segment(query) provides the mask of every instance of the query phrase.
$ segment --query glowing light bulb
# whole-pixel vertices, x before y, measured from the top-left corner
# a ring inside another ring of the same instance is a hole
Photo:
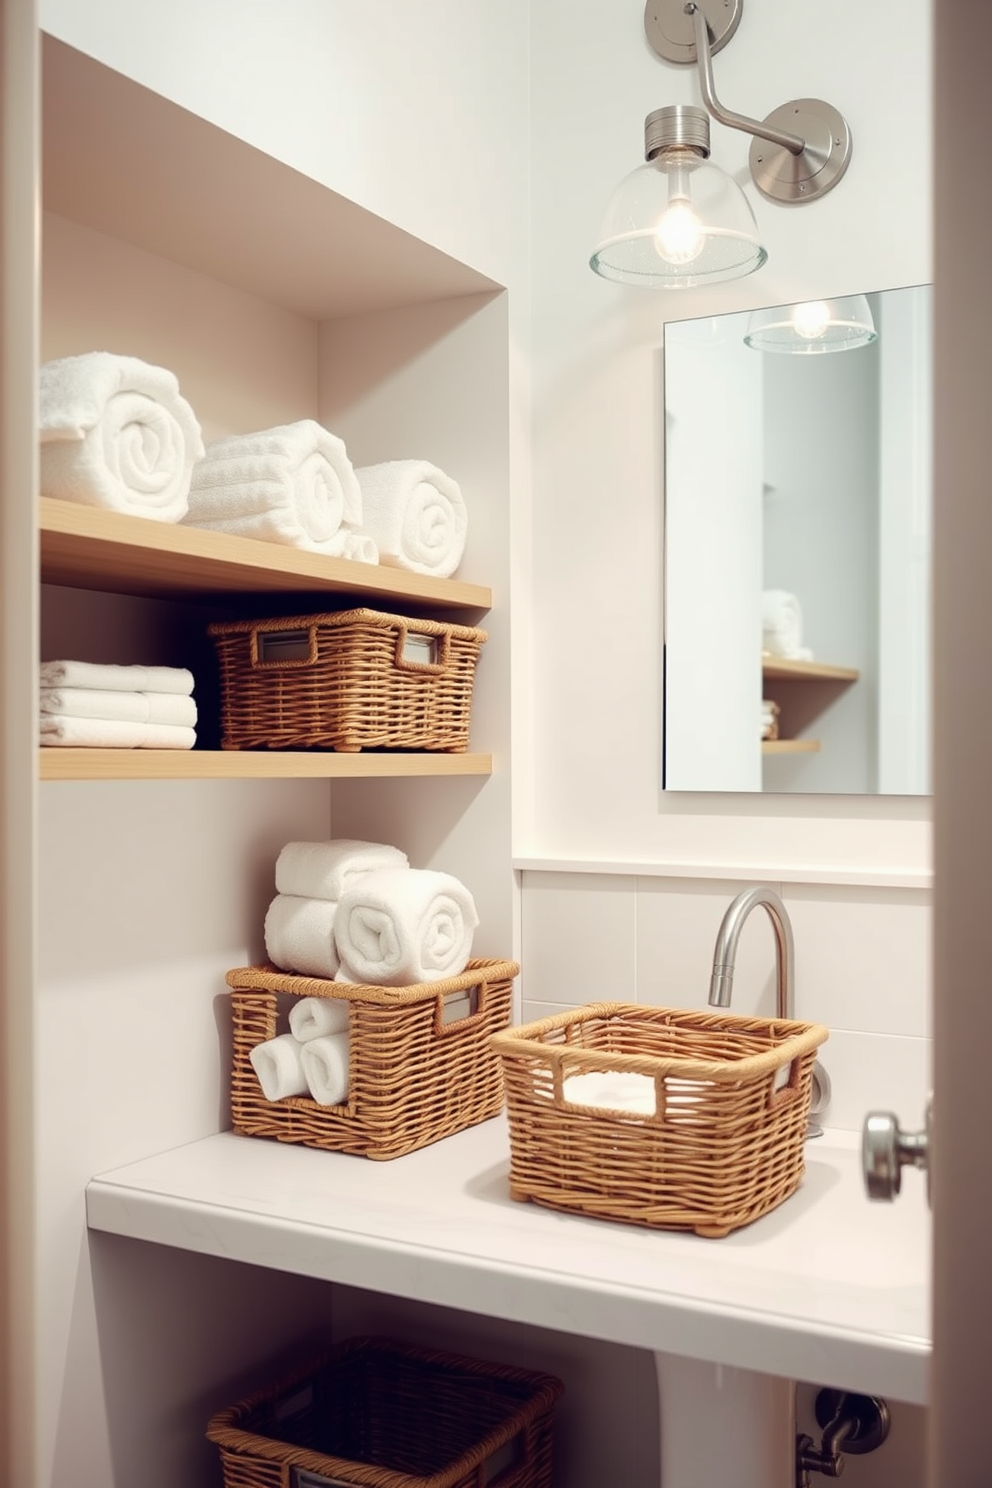
[[[654,230],[655,246],[660,257],[672,265],[682,265],[694,261],[704,249],[706,239],[704,228],[699,218],[685,199],[677,199],[670,202]]]
[[[792,325],[796,333],[805,340],[814,340],[822,336],[831,322],[830,308],[824,301],[802,303],[794,307],[791,314]]]

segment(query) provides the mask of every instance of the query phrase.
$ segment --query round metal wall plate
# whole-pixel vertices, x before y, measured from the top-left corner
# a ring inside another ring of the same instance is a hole
[[[797,204],[820,198],[841,179],[850,161],[852,146],[850,130],[844,118],[833,106],[817,99],[799,99],[790,102],[773,111],[763,122],[780,130],[800,136],[806,141],[806,150],[800,155],[793,155],[789,150],[756,137],[752,141],[749,154],[750,170],[757,187],[769,200]]]
[[[862,1455],[874,1452],[887,1438],[890,1427],[890,1415],[887,1403],[879,1397],[861,1395],[833,1389],[824,1389],[818,1392],[815,1403],[815,1413],[820,1427],[824,1429],[833,1422],[840,1409],[852,1423],[851,1429],[838,1448],[842,1454]]]
[[[650,45],[659,56],[670,62],[691,65],[696,63],[695,35],[692,15],[686,13],[686,0],[647,0],[645,11],[645,31]],[[741,19],[743,0],[695,0],[706,19],[713,54],[720,51],[733,37]]]

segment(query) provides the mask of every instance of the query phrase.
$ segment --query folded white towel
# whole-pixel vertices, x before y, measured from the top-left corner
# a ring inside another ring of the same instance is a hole
[[[39,736],[41,746],[116,748],[135,748],[187,750],[195,747],[196,735],[194,728],[166,724],[144,723],[56,714],[41,714],[39,720]]]
[[[167,522],[179,522],[186,512],[193,466],[205,454],[200,427],[193,410],[180,393],[175,373],[133,357],[96,352],[45,362],[40,371],[39,399],[40,455],[40,490],[45,495]]]
[[[361,984],[406,985],[441,979],[462,972],[469,959],[478,916],[470,891],[451,875],[436,870],[406,869],[384,869],[364,876],[342,894],[335,922],[335,940],[341,965],[336,980]]]
[[[366,537],[360,536],[363,508],[359,485],[343,441],[314,420],[304,419],[292,424],[212,442],[193,473],[186,524],[332,555],[376,561]]]
[[[283,1034],[255,1046],[251,1051],[249,1057],[265,1098],[273,1102],[289,1096],[305,1094],[309,1087],[301,1062],[302,1046],[291,1034]]]
[[[40,683],[42,687],[84,688],[116,691],[191,694],[194,686],[193,674],[186,669],[161,666],[126,666],[92,663],[73,660],[54,660],[40,664]]]
[[[197,704],[191,696],[176,693],[136,692],[80,688],[41,687],[39,694],[39,711],[43,714],[60,714],[73,717],[134,722],[161,723],[185,727],[195,727],[197,720]]]
[[[795,660],[813,660],[813,652],[803,646],[803,620],[801,607],[797,596],[784,590],[765,590],[762,595],[762,649],[770,655]]]
[[[313,1039],[301,1045],[301,1064],[312,1098],[321,1105],[338,1105],[347,1099],[349,1084],[349,1064],[350,1042],[348,1033],[342,1032]]]
[[[439,577],[447,577],[455,572],[463,556],[467,535],[467,511],[459,484],[437,467],[422,460],[398,460],[357,468],[356,473],[361,490],[363,530],[375,540],[381,563]]]
[[[275,870],[275,885],[278,893],[303,897],[338,901],[345,890],[362,874],[386,868],[404,868],[408,866],[407,855],[395,846],[353,839],[340,838],[323,841],[294,841],[286,844],[278,855]]]
[[[299,1042],[306,1043],[315,1038],[347,1031],[349,1027],[349,1002],[346,998],[312,996],[299,999],[290,1011],[289,1018],[290,1031]]]
[[[582,1073],[566,1077],[563,1082],[562,1091],[564,1099],[570,1103],[631,1113],[653,1115],[656,1109],[655,1083],[651,1077],[633,1072],[610,1071]]]
[[[334,927],[337,905],[329,901],[313,898],[278,894],[270,903],[264,922],[264,937],[267,956],[280,969],[329,980],[334,978],[339,966],[334,937]]]

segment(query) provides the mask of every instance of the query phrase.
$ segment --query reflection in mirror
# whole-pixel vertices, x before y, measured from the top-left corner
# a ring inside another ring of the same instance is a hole
[[[751,317],[744,313],[673,323],[665,327],[665,643],[663,780],[666,790],[925,795],[930,789],[931,290],[927,285],[868,294],[877,338],[835,355],[772,355],[745,344]]]

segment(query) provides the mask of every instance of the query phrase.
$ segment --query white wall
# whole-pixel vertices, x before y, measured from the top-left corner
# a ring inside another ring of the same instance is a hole
[[[749,279],[707,290],[665,294],[607,284],[588,271],[587,258],[602,210],[616,182],[641,159],[644,115],[665,102],[699,102],[696,73],[659,60],[645,42],[642,0],[545,0],[533,8],[534,600],[533,750],[514,767],[533,770],[533,812],[519,827],[515,849],[521,859],[706,863],[824,866],[928,864],[927,804],[899,800],[789,798],[787,808],[762,799],[661,797],[658,788],[661,579],[660,436],[655,368],[664,320],[929,280],[929,6],[922,0],[898,7],[898,66],[892,61],[894,6],[865,7],[841,0],[828,15],[769,0],[748,5],[736,37],[714,60],[718,93],[730,107],[759,116],[793,97],[824,96],[849,118],[855,148],[846,178],[821,202],[790,209],[760,199],[746,175],[747,136],[713,125],[714,158],[745,183],[769,247],[769,263]],[[916,149],[905,149],[904,118],[912,116]]]

